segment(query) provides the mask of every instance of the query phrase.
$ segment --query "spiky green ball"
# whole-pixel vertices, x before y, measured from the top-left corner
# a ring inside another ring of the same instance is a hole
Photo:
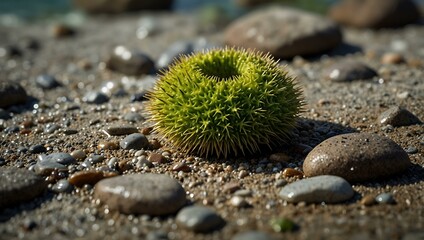
[[[161,76],[152,92],[148,96],[150,101],[149,108],[150,113],[155,123],[155,129],[165,137],[184,150],[204,155],[226,156],[230,154],[238,155],[257,152],[262,145],[272,146],[283,142],[295,124],[296,117],[302,106],[302,98],[300,90],[296,86],[293,79],[268,55],[247,50],[227,48],[213,50],[182,57],[165,72]]]

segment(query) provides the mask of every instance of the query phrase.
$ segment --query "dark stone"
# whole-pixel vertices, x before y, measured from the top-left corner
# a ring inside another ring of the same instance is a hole
[[[0,81],[0,108],[10,107],[11,106],[25,103],[27,100],[27,94],[25,90],[17,83],[8,81]]]
[[[154,62],[146,54],[139,52],[130,51],[130,50],[123,46],[117,46],[114,50],[112,54],[107,62],[107,67],[112,70],[125,74],[130,75],[139,75],[153,73],[154,71]]]
[[[74,5],[78,8],[90,13],[119,13],[131,11],[146,10],[161,10],[168,9],[172,6],[173,0],[157,0],[153,1],[149,0],[150,1],[140,0],[89,0],[91,1],[83,0],[73,0]]]
[[[46,90],[55,88],[61,85],[59,83],[54,76],[45,74],[46,75],[41,75],[36,78],[36,85],[41,88]]]

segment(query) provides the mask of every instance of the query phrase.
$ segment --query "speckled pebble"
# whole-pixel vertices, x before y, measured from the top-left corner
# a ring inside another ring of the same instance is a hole
[[[391,125],[394,127],[405,126],[417,124],[421,124],[422,123],[418,117],[417,117],[406,109],[402,108],[398,106],[395,106],[390,108],[379,115],[378,119],[378,123],[382,125]]]
[[[213,210],[209,208],[201,206],[190,206],[184,208],[180,210],[176,217],[176,221],[179,225],[188,229],[194,232],[205,233],[211,232],[220,228],[225,225],[225,220],[221,217]]]
[[[114,126],[109,126],[104,129],[103,132],[104,132],[108,135],[113,136],[126,135],[139,132],[137,131],[139,130],[135,127],[130,125],[112,125]]]
[[[264,232],[256,231],[246,231],[248,232],[239,233],[232,237],[231,240],[274,240],[275,238]]]
[[[341,62],[337,62],[329,67],[323,70],[323,77],[329,80],[336,82],[348,82],[356,80],[364,80],[369,79],[377,75],[376,71],[372,69],[365,64],[360,62],[346,61]]]
[[[144,116],[143,118],[139,113],[133,112],[128,112],[130,113],[126,113],[123,118],[125,118],[123,119],[129,122],[140,122],[144,120]]]
[[[355,194],[350,184],[344,179],[340,177],[327,175],[323,175],[297,181],[287,185],[281,189],[279,194],[285,201],[296,203],[300,202],[313,203],[319,203],[323,202],[328,203],[336,203],[345,201],[350,199]]]
[[[0,168],[0,209],[10,206],[18,204],[18,203],[31,200],[36,197],[43,193],[46,189],[47,185],[45,181],[41,178],[32,172],[28,170],[24,169],[12,168]]]
[[[127,149],[125,150],[133,149],[137,150],[144,149],[148,148],[149,144],[149,142],[148,140],[143,134],[139,133],[134,133],[129,135],[122,140],[121,139],[120,145],[122,149]]]
[[[304,161],[303,166],[304,174],[308,177],[322,175],[334,175],[342,177],[351,182],[365,181],[385,177],[403,172],[411,165],[408,155],[400,146],[390,139],[376,134],[364,133],[351,133],[336,136],[328,139],[316,146],[308,155]]]
[[[377,195],[375,198],[376,202],[380,204],[395,204],[396,202],[393,196],[393,194],[389,193],[384,193]]]
[[[129,214],[167,215],[172,214],[179,210],[186,203],[186,192],[178,181],[164,174],[153,174],[147,173],[145,174],[136,174],[120,176],[101,180],[101,181],[96,184],[94,193],[95,197],[108,206],[112,210],[117,210],[122,213]]]
[[[54,76],[46,74],[37,76],[35,81],[37,86],[43,89],[52,89],[57,87],[61,85],[59,83]]]

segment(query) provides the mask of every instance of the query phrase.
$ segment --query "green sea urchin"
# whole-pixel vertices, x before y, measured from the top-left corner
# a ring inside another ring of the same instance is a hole
[[[155,129],[174,144],[184,150],[208,156],[212,155],[225,157],[230,154],[237,155],[257,152],[262,145],[270,146],[281,143],[285,140],[295,124],[296,117],[302,107],[302,99],[301,92],[292,79],[269,55],[247,50],[226,48],[197,53],[190,56],[183,56],[166,71],[161,76],[153,90],[147,95],[150,101],[148,109],[155,124]]]

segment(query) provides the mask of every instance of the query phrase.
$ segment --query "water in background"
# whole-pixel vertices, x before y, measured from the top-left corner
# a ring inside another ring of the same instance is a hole
[[[0,0],[0,23],[10,20],[21,22],[57,19],[76,12],[72,5],[72,0]],[[234,4],[234,0],[175,0],[174,5],[174,10],[187,12],[188,11],[195,11],[203,7],[212,5],[224,9],[228,15],[235,17],[246,11],[241,9]],[[275,0],[284,4],[324,14],[330,5],[340,0]],[[424,4],[424,0],[414,0],[422,5]]]

